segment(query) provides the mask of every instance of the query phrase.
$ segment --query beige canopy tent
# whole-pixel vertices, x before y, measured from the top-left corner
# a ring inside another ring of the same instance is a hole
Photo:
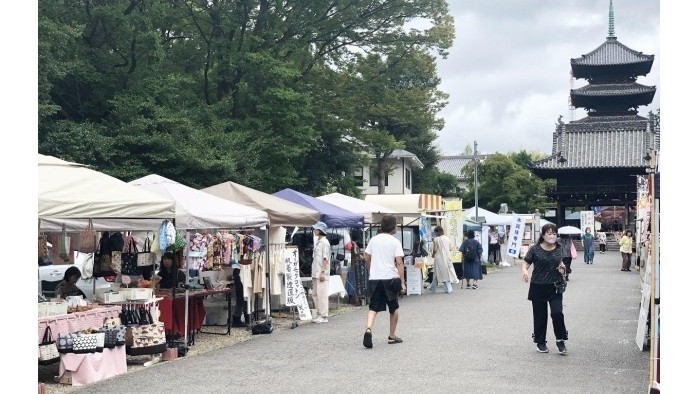
[[[333,193],[317,197],[321,200],[355,213],[360,214],[364,216],[365,223],[374,223],[379,222],[384,214],[398,214],[397,211],[369,201],[359,199],[338,193]]]
[[[169,199],[131,185],[111,176],[91,169],[84,165],[66,161],[54,157],[38,154],[38,216],[40,229],[46,231],[60,231],[63,223],[68,231],[81,231],[85,229],[88,219],[92,219],[95,230],[137,230],[158,228],[162,220],[175,217],[175,202]]]
[[[319,212],[266,193],[229,181],[214,185],[200,190],[202,191],[227,200],[253,208],[267,212],[269,216],[271,225],[276,226],[292,226],[309,227],[319,221]]]

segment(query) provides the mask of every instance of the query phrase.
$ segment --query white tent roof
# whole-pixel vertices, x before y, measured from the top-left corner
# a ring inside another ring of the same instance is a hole
[[[81,164],[64,161],[54,157],[38,154],[38,214],[41,229],[50,231],[60,229],[62,223],[66,223],[67,231],[86,229],[87,219],[93,219],[93,225],[96,230],[105,229],[149,229],[155,224],[156,228],[161,220],[175,217],[175,204],[172,200],[138,188],[111,176],[91,169]],[[154,219],[147,224],[145,219]]]
[[[354,213],[364,215],[366,223],[373,223],[373,214],[397,214],[398,212],[394,210],[372,202],[355,198],[338,193],[331,193],[317,198],[324,201]]]
[[[381,195],[365,195],[365,201],[380,205],[396,211],[396,216],[407,216],[418,217],[428,212],[438,212],[443,210],[442,205],[442,199],[439,195],[421,194],[399,194],[395,195],[383,194]]]
[[[512,221],[512,217],[506,217],[479,207],[478,210],[478,217],[483,217],[486,221],[482,224],[491,225],[510,225]],[[476,211],[476,207],[471,207],[473,208],[466,209],[463,214],[464,218],[475,221],[478,219],[475,217]]]
[[[233,202],[184,185],[156,174],[152,174],[129,182],[130,184],[174,200],[176,204],[175,215],[175,226],[179,229],[207,229],[245,227],[264,225],[270,223],[266,212]]]

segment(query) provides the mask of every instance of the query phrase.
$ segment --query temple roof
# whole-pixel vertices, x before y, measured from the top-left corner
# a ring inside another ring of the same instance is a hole
[[[613,37],[609,37],[604,43],[592,51],[577,58],[571,58],[571,66],[592,66],[619,65],[643,63],[649,62],[649,68],[654,59],[654,55],[646,55],[639,51],[633,50],[618,41]]]
[[[577,89],[570,90],[572,95],[593,96],[615,96],[632,95],[650,93],[655,93],[655,86],[647,86],[635,82],[633,83],[622,83],[600,84],[590,84]]]
[[[542,160],[532,163],[531,169],[538,170],[602,169],[607,168],[640,168],[646,165],[643,158],[649,148],[658,147],[658,133],[650,131],[650,124],[648,119],[636,115],[626,116],[590,117],[564,125],[562,132],[555,133],[553,155]]]

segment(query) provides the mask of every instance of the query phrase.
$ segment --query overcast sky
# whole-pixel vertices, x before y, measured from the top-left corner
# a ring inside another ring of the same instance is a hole
[[[443,154],[459,154],[476,140],[481,153],[508,153],[522,149],[551,154],[554,126],[560,114],[567,124],[571,119],[568,103],[570,84],[570,60],[592,51],[604,42],[608,33],[609,0],[448,0],[454,20],[456,37],[447,59],[438,58],[438,71],[442,81],[441,90],[449,94],[449,103],[440,115],[445,121],[445,127],[440,131],[437,143]],[[659,0],[614,0],[615,30],[618,41],[634,50],[656,55],[650,74],[638,78],[639,83],[658,87],[652,105],[638,108],[641,116],[659,108],[660,86],[659,82],[660,34]],[[584,117],[586,113],[582,108],[574,111],[574,120]],[[585,86],[586,80],[574,80],[574,88]]]

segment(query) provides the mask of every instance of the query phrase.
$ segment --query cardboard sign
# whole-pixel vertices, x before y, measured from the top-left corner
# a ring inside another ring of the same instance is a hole
[[[311,312],[308,303],[305,290],[302,285],[299,267],[298,247],[287,247],[284,251],[284,258],[285,298],[285,306],[296,306],[300,320],[311,320]]]

